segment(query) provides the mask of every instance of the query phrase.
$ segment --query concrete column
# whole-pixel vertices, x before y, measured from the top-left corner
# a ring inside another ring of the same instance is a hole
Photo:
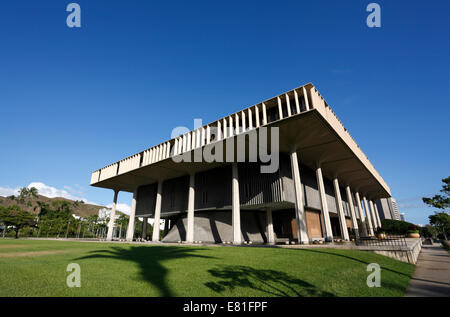
[[[227,121],[224,117],[223,122],[223,137],[224,139],[228,137],[228,130]]]
[[[204,127],[201,127],[201,146],[204,146],[205,145],[206,137],[206,131]]]
[[[176,138],[174,142],[173,153],[173,155],[177,155],[178,153],[178,139]],[[150,163],[153,163],[153,148],[152,150],[151,161]]]
[[[192,138],[192,131],[191,131],[187,133],[186,138],[187,136],[186,147],[186,151],[190,151],[191,150]]]
[[[239,192],[238,169],[238,165],[235,161],[232,165],[232,217],[233,239],[233,244],[241,244],[241,235],[240,212],[240,201]]]
[[[129,217],[129,221],[126,236],[126,240],[129,241],[133,241],[135,226],[135,217],[136,207],[137,191],[137,187],[133,193],[133,196],[132,200],[131,209]]]
[[[364,215],[361,204],[361,198],[360,200],[359,192],[357,192],[356,191],[355,196],[357,203],[358,210],[362,227],[362,232],[363,236],[367,236],[368,234],[366,223]]]
[[[249,108],[248,111],[249,124],[248,129],[249,130],[253,129],[253,116],[251,108]]]
[[[286,92],[285,96],[286,100],[287,112],[287,116],[290,117],[292,115],[291,110],[290,102],[288,94]]]
[[[170,157],[170,154],[171,146],[169,141],[167,144],[166,150],[167,150],[166,154],[166,158]]]
[[[107,241],[112,241],[115,216],[116,212],[116,207],[118,195],[119,190],[115,190],[114,192],[114,196],[112,208],[110,215],[110,219],[108,224]]]
[[[376,231],[377,228],[380,227],[380,226],[376,217],[374,208],[373,203],[371,200],[368,200],[369,207],[373,222],[374,231]]]
[[[280,97],[277,97],[278,104],[279,118],[280,120],[284,118],[283,117],[282,105]]]
[[[154,220],[152,237],[152,241],[155,242],[159,242],[160,238],[160,229],[159,231],[160,223],[161,206],[162,196],[162,180],[159,180],[158,183],[157,187],[157,191],[155,207]]]
[[[148,217],[143,217],[142,228],[142,239],[146,240],[146,234],[148,219]]]
[[[298,236],[298,242],[302,244],[308,244],[309,240],[307,230],[305,212],[304,210],[303,193],[298,162],[297,154],[295,145],[291,147],[290,151],[291,171],[292,177],[294,182],[295,202],[295,210],[297,226]]]
[[[211,140],[210,141],[211,137],[210,128],[209,124],[206,128],[206,144],[210,144]]]
[[[240,132],[240,121],[239,123],[240,119],[238,118],[240,118],[238,114],[236,112],[234,119],[234,135],[238,135]]]
[[[294,94],[296,109],[296,114],[299,114],[300,112],[300,106],[299,101],[298,94],[296,90],[294,90]]]
[[[183,152],[183,136],[178,137],[179,140],[178,145],[178,154],[184,153]]]
[[[334,185],[335,197],[337,208],[338,215],[341,229],[341,238],[346,241],[349,241],[349,236],[345,218],[345,216],[342,204],[342,200],[339,185],[338,179],[334,177],[333,183]]]
[[[347,201],[349,205],[351,216],[353,230],[354,230],[356,238],[359,238],[359,230],[356,216],[354,208],[354,203],[352,198],[352,194],[349,186],[346,186],[346,191]]]
[[[303,95],[305,102],[306,111],[310,110],[310,108],[307,94],[306,90],[303,86],[302,88],[303,92]]]
[[[198,128],[196,131],[196,148],[200,147],[201,145],[202,147],[202,139],[203,135],[202,134],[202,129],[204,128]]]
[[[382,227],[382,223],[380,218],[377,206],[375,201],[373,202],[374,208],[378,222],[380,227]]]
[[[363,196],[363,201],[366,217],[368,224],[368,234],[372,236],[374,235],[373,224],[371,218],[370,211],[368,207],[367,201],[365,196]]]
[[[189,182],[188,204],[187,226],[186,237],[186,242],[192,243],[194,240],[194,213],[195,191],[195,174],[191,172]]]
[[[215,141],[218,141],[222,139],[222,126],[220,121],[218,121],[217,124],[217,130],[216,132]]]
[[[246,115],[244,111],[242,111],[241,114],[241,120],[242,132],[245,132],[247,130],[246,123]]]
[[[196,147],[196,138],[197,140],[196,134],[196,130],[194,130],[193,132],[192,130],[191,145],[191,149],[195,149]]]
[[[275,244],[275,236],[273,228],[272,209],[270,208],[266,208],[266,212],[267,230],[267,235],[268,243],[271,244]]]
[[[322,212],[324,222],[325,232],[325,240],[331,242],[333,241],[333,236],[329,214],[324,185],[323,180],[322,172],[320,167],[316,167],[316,176],[317,182],[319,189],[319,193],[321,202]]]
[[[263,120],[262,124],[265,125],[267,124],[267,112],[265,103],[262,103],[263,119]]]
[[[256,104],[255,109],[255,115],[256,123],[256,127],[257,129],[260,125],[259,109],[259,108]]]

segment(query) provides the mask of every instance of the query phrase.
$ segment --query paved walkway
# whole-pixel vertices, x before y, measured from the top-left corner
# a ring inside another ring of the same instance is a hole
[[[438,243],[433,245],[423,245],[422,250],[419,256],[415,272],[412,278],[408,289],[405,296],[410,297],[425,297],[450,296],[450,253],[445,250]]]

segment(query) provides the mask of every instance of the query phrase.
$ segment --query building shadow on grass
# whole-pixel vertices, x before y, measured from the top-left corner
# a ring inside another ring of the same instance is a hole
[[[247,288],[259,291],[266,296],[291,297],[310,296],[331,297],[336,295],[331,293],[318,290],[314,285],[283,272],[272,270],[256,269],[246,266],[223,266],[207,271],[214,277],[222,280],[217,281],[213,281],[205,283],[207,287],[219,294],[227,290],[232,291],[238,287],[243,288]]]
[[[141,275],[143,279],[158,289],[161,296],[167,297],[174,296],[167,282],[167,275],[169,271],[166,269],[162,263],[167,260],[180,259],[192,257],[210,259],[214,257],[196,254],[196,252],[205,250],[194,248],[158,246],[133,246],[129,247],[111,247],[110,249],[96,250],[89,252],[93,253],[75,260],[90,259],[111,259],[127,261],[135,263],[139,265],[141,271]],[[119,275],[121,272],[117,272]]]

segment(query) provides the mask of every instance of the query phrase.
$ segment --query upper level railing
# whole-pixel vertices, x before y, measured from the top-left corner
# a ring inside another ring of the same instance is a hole
[[[381,176],[364,153],[345,127],[317,90],[316,88],[312,88],[310,92],[313,102],[314,108],[318,110],[321,114],[356,155],[359,159],[374,176],[377,180],[385,189],[390,194],[390,190],[389,188]]]
[[[91,178],[91,184],[137,169],[206,145],[210,143],[231,137],[268,124],[275,121],[281,120],[314,108],[325,118],[379,182],[389,193],[389,188],[357,144],[317,90],[312,84],[307,84],[227,116],[169,140],[93,172]]]

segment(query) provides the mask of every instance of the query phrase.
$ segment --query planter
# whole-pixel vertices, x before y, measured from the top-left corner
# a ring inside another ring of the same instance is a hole
[[[418,233],[408,233],[408,236],[406,237],[411,238],[420,238],[420,234]]]

